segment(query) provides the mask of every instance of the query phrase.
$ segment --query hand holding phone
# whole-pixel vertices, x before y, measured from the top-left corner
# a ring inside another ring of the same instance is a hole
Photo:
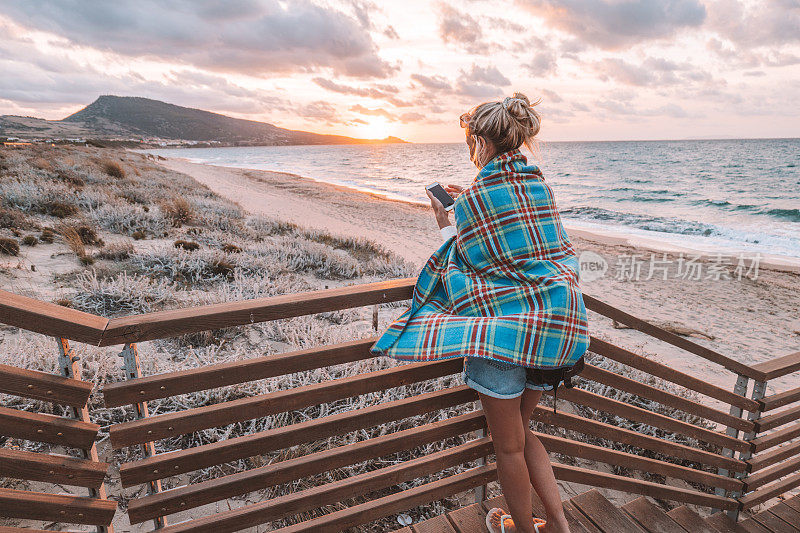
[[[436,198],[442,205],[446,211],[452,210],[454,205],[454,200],[446,190],[438,183],[434,183],[426,186],[426,190]]]

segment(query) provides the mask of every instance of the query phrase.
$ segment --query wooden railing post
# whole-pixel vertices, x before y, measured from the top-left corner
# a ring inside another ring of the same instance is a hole
[[[749,382],[749,377],[739,374],[733,390],[734,394],[742,396],[746,396]],[[743,409],[737,406],[731,405],[730,411],[730,415],[739,418],[743,415]],[[739,429],[728,426],[726,431],[727,435],[734,438],[738,438]],[[721,455],[732,458],[734,457],[734,450],[724,448]],[[727,497],[727,491],[723,488],[716,487],[715,494],[723,497]],[[730,473],[727,469],[722,468],[718,468],[718,475],[729,477]],[[719,509],[712,509],[713,513],[719,512]]]
[[[140,363],[137,347],[135,343],[124,344],[122,352],[118,355],[123,359],[123,369],[126,380],[136,379],[141,377]],[[147,401],[143,401],[138,403],[134,404],[137,419],[143,419],[149,416]],[[149,495],[155,494],[161,492],[162,488],[160,479],[147,482]],[[145,457],[151,457],[155,455],[155,449],[153,441],[142,443],[143,452]],[[160,529],[166,526],[167,522],[165,517],[158,517],[153,519],[154,525],[156,529]]]
[[[751,398],[758,402],[764,398],[766,390],[766,382],[754,381],[754,384]],[[755,422],[760,419],[762,412],[761,407],[754,411],[748,412],[748,421]],[[746,462],[752,458],[752,450],[739,452],[739,460]],[[743,440],[750,442],[756,437],[757,431],[754,425],[754,430],[743,435]],[[736,478],[746,483],[749,471],[736,473]],[[738,521],[739,509],[728,511],[729,516],[733,521]],[[732,492],[730,496],[736,500],[743,495],[738,492]]]
[[[79,358],[71,347],[68,339],[56,337],[59,349],[58,365],[61,374],[65,377],[72,379],[81,380],[81,370],[78,362]],[[84,422],[91,422],[88,410],[88,406],[84,405],[82,408],[74,407],[69,408],[70,416],[75,419]],[[95,462],[99,462],[96,444],[94,441],[88,449],[81,449],[83,458]],[[105,500],[107,497],[104,483],[97,488],[89,488],[89,497]],[[113,525],[106,526],[98,525],[96,529],[98,533],[113,533]]]
[[[487,485],[481,485],[474,488],[474,498],[476,503],[480,503],[486,500],[486,493]],[[487,456],[482,456],[477,459],[477,463],[480,468],[487,464]],[[477,438],[480,439],[486,437],[486,430],[483,428],[477,431]],[[480,400],[474,402],[476,411],[482,411],[482,406]]]

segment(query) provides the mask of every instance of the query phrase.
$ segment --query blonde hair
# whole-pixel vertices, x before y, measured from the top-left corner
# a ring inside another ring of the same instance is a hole
[[[516,92],[512,97],[507,97],[502,101],[482,103],[474,108],[469,114],[470,116],[466,125],[468,133],[490,140],[497,150],[498,154],[519,148],[524,144],[531,152],[535,153],[534,137],[539,132],[541,119],[540,115],[533,107],[542,100],[538,100],[532,104],[525,94]]]

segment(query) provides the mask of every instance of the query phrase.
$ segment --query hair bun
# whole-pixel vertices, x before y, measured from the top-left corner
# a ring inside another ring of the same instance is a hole
[[[540,115],[532,108],[540,102],[540,99],[531,104],[527,96],[522,93],[515,92],[512,97],[507,97],[502,101],[502,105],[509,115],[517,121],[524,129],[523,135],[526,137],[531,137],[537,134],[540,128]]]

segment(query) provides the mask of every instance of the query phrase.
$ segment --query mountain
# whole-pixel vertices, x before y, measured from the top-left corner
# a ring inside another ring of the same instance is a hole
[[[239,119],[199,109],[184,107],[146,98],[104,95],[83,109],[59,121],[48,121],[27,117],[0,116],[0,133],[7,136],[19,136],[25,138],[60,135],[99,138],[118,138],[177,140],[200,142],[214,142],[225,145],[287,145],[310,144],[353,144],[405,142],[394,137],[378,140],[360,139],[335,135],[327,135],[281,128],[268,123]]]

